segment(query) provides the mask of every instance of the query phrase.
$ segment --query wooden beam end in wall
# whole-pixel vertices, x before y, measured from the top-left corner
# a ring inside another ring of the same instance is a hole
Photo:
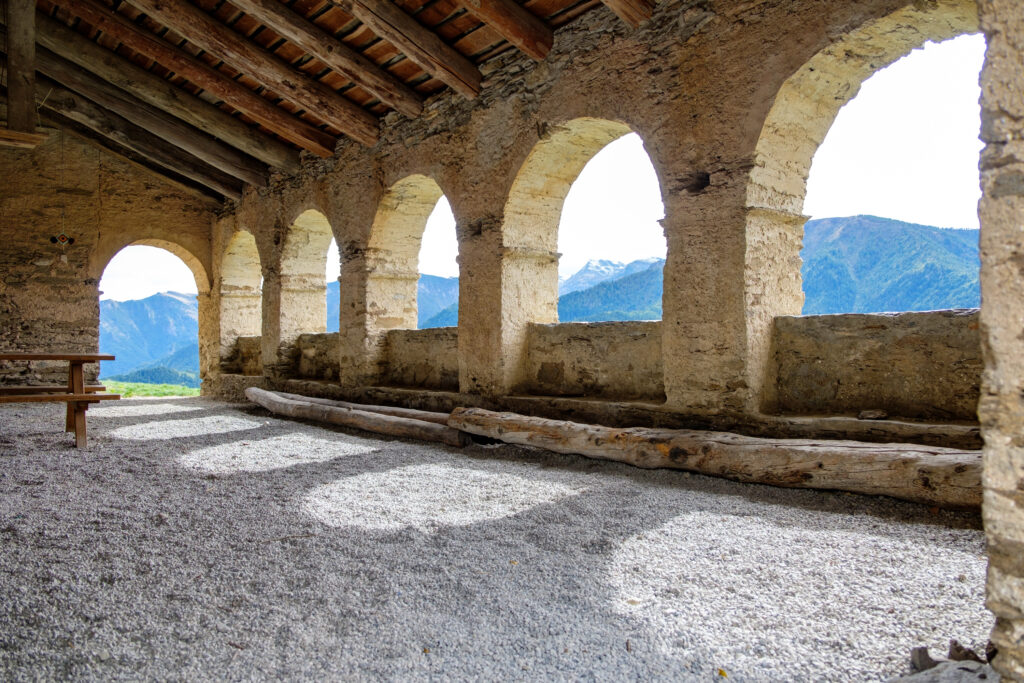
[[[606,6],[614,12],[620,19],[634,28],[636,28],[645,21],[651,18],[655,8],[654,3],[650,0],[602,0]]]
[[[553,33],[550,27],[541,19],[513,0],[461,0],[462,5],[472,14],[485,23],[520,50],[534,59],[540,61],[546,57],[553,44]]]

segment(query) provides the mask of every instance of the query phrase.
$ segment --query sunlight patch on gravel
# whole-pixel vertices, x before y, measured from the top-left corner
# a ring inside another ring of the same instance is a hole
[[[766,511],[749,502],[740,502],[735,510],[700,511],[675,517],[665,524],[626,540],[617,550],[609,568],[609,581],[616,589],[611,606],[658,636],[656,645],[664,654],[707,657],[730,674],[775,680],[812,680],[824,670],[844,672],[843,680],[873,680],[880,672],[903,673],[909,656],[908,643],[931,646],[933,652],[945,652],[951,637],[982,653],[993,619],[984,607],[985,547],[982,532],[881,520],[871,516],[852,517],[778,506]]]
[[[188,468],[216,474],[228,474],[236,472],[254,472],[274,470],[310,463],[325,462],[336,458],[371,453],[378,449],[372,443],[354,437],[322,438],[306,434],[286,434],[263,440],[240,441],[228,450],[222,445],[199,449],[179,456],[179,463]]]
[[[476,462],[470,464],[440,463],[407,466],[382,472],[361,474],[316,488],[306,497],[305,510],[322,523],[337,527],[352,525],[375,530],[392,531],[410,527],[425,531],[448,526],[463,526],[510,517],[536,506],[556,501],[582,493],[595,483],[590,476],[541,469],[531,465],[508,462]]]
[[[149,441],[202,436],[257,429],[265,425],[262,421],[233,416],[215,415],[198,418],[144,423],[111,429],[108,433],[109,437],[130,440]]]
[[[95,406],[90,408],[90,415],[94,414],[99,417],[138,417],[205,412],[204,408],[193,405],[179,405],[167,403],[160,400],[130,399],[123,399],[118,401],[101,402]]]

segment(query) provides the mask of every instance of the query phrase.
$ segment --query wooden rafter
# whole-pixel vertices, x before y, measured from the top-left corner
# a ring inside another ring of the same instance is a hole
[[[35,0],[9,0],[5,3],[10,24],[7,45],[7,69],[10,74],[8,90],[8,130],[34,134],[37,120],[34,99],[35,73]]]
[[[42,103],[44,112],[51,111],[61,115],[126,148],[133,151],[157,165],[210,189],[223,196],[238,200],[241,196],[242,182],[208,165],[177,147],[133,124],[126,119],[106,110],[87,99],[42,78],[37,87],[36,100]]]
[[[133,50],[147,56],[173,72],[223,100],[227,104],[248,115],[285,139],[321,157],[328,157],[332,154],[335,141],[332,136],[300,120],[199,59],[139,27],[96,0],[51,0],[57,5],[109,35]]]
[[[352,138],[366,145],[374,145],[378,138],[378,122],[375,116],[337,93],[323,83],[313,79],[266,52],[253,43],[188,2],[161,0],[124,0],[130,5],[184,36],[191,42],[221,59],[290,101],[302,107]]]
[[[290,170],[298,168],[298,154],[289,147],[254,129],[211,104],[196,97],[95,43],[57,21],[40,14],[37,18],[37,40],[39,45],[91,72],[149,104],[196,127],[275,168]]]
[[[276,0],[232,0],[233,5],[254,17],[322,62],[397,110],[411,117],[417,116],[422,110],[422,100],[414,91],[379,67],[374,63]]]
[[[638,27],[643,22],[651,18],[654,10],[654,3],[650,0],[602,0],[620,19],[634,28]]]
[[[459,52],[447,44],[436,34],[419,23],[390,0],[331,0],[337,5],[360,20],[379,36],[391,43],[416,64],[467,98],[475,98],[480,92],[482,76],[479,70]]]
[[[87,98],[229,175],[252,185],[263,186],[267,180],[267,168],[257,160],[148,104],[93,74],[43,48],[38,48],[37,53],[37,67],[39,71],[74,92]]]
[[[487,24],[503,37],[533,59],[543,60],[553,46],[553,33],[550,27],[541,19],[513,0],[460,0],[461,4],[472,14]]]

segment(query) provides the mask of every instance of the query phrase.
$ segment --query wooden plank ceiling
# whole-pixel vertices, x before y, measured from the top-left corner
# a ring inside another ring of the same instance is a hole
[[[393,110],[413,118],[421,113],[423,99],[448,87],[462,97],[476,97],[482,85],[479,64],[513,48],[541,61],[552,46],[552,31],[598,5],[602,0],[226,0],[4,0],[8,6],[36,4],[35,26],[21,27],[9,19],[20,15],[8,11],[1,16],[0,43],[5,55],[33,29],[36,42],[34,100],[43,116],[101,139],[102,144],[217,197],[238,198],[245,184],[264,185],[271,170],[295,170],[301,149],[325,158],[343,135],[367,146],[376,143],[380,118]],[[651,14],[654,0],[603,0],[622,19],[635,26]]]

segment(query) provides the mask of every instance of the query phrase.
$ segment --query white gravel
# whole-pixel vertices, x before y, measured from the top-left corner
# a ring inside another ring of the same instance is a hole
[[[278,419],[262,411],[197,399],[131,399],[90,409],[90,449],[78,452],[63,429],[62,405],[5,405],[0,413],[0,679],[441,679],[715,679],[724,671],[731,680],[878,680],[906,672],[910,648],[924,644],[943,654],[950,637],[982,650],[993,621],[984,604],[985,545],[978,518],[880,498],[745,485],[672,471],[655,471],[507,446],[473,446],[464,450],[386,439]]]

